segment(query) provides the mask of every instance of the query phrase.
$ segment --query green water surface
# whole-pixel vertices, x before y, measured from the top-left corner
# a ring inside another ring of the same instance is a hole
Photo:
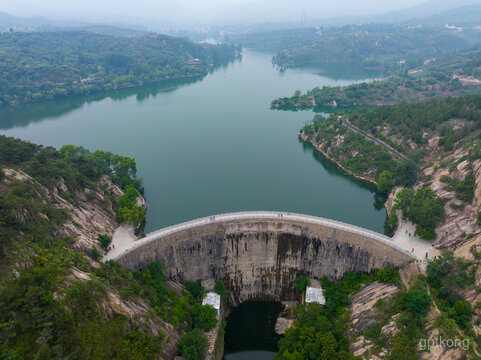
[[[374,188],[349,178],[316,153],[311,146],[301,143],[297,137],[298,130],[313,117],[313,112],[272,111],[268,105],[272,99],[323,85],[345,85],[374,76],[347,68],[331,67],[327,69],[294,69],[280,72],[271,65],[272,55],[246,50],[242,59],[215,70],[203,79],[175,81],[116,92],[111,94],[77,98],[0,110],[0,133],[56,147],[66,144],[81,145],[91,150],[100,149],[135,157],[139,175],[143,178],[149,207],[146,232],[188,220],[218,213],[251,210],[266,210],[304,213],[339,220],[382,232],[386,212],[375,201]]]

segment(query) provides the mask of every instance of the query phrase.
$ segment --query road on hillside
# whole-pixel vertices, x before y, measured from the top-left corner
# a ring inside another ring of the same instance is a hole
[[[361,130],[349,122],[347,115],[345,115],[340,117],[342,124],[346,126],[353,131],[376,143],[385,149],[390,153],[399,159],[403,161],[409,161],[409,159],[404,155],[400,153],[396,150],[390,146],[378,139],[362,130]],[[413,177],[410,181],[406,186],[408,188],[413,188],[413,187],[417,180],[417,174],[415,173]]]
[[[361,130],[350,123],[347,116],[345,115],[341,117],[342,124],[348,127],[352,130],[369,139],[379,145],[401,160],[408,160],[408,158],[402,154],[400,153],[390,146],[376,138]]]

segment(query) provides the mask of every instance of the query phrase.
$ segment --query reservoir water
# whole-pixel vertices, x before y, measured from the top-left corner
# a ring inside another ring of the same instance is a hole
[[[271,65],[272,54],[245,51],[243,58],[213,71],[202,79],[174,81],[119,91],[110,94],[77,98],[0,110],[0,133],[45,145],[60,147],[65,144],[81,145],[91,150],[100,149],[136,158],[139,176],[143,178],[148,205],[147,232],[188,220],[220,213],[250,210],[265,210],[295,212],[331,218],[382,232],[385,215],[382,202],[376,201],[375,189],[344,174],[309,145],[298,141],[297,131],[314,116],[311,111],[295,112],[270,110],[269,104],[272,99],[324,85],[344,85],[373,77],[356,69],[333,66],[323,69],[293,69],[280,72]],[[280,304],[256,302],[243,304],[232,311],[226,331],[225,359],[230,360],[273,359],[278,348],[274,327]]]
[[[347,85],[373,76],[348,68],[330,67],[326,69],[294,69],[280,72],[271,65],[272,54],[260,53],[246,50],[242,59],[215,70],[202,79],[175,81],[120,91],[111,94],[71,99],[0,110],[0,133],[41,144],[59,147],[65,144],[81,145],[91,150],[100,149],[132,157],[137,161],[138,175],[143,178],[149,207],[146,232],[188,220],[218,213],[249,210],[265,210],[295,212],[331,218],[382,232],[386,211],[375,202],[374,188],[354,180],[339,171],[309,146],[298,141],[297,133],[304,123],[312,119],[313,112],[288,112],[271,110],[268,105],[272,99],[293,94],[295,90],[305,91],[316,86],[331,85]]]

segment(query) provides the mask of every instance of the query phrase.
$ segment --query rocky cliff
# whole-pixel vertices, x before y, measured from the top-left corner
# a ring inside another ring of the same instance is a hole
[[[59,278],[54,296],[63,299],[71,286],[78,281],[88,283],[99,282],[99,278],[95,272],[102,265],[88,256],[93,248],[103,253],[97,238],[100,233],[111,237],[120,224],[116,222],[115,205],[119,197],[125,192],[107,176],[103,176],[97,181],[91,181],[88,187],[73,190],[68,188],[63,179],[59,178],[54,186],[45,186],[22,170],[6,167],[0,170],[3,174],[0,178],[0,192],[5,195],[14,190],[27,199],[24,203],[18,202],[14,215],[18,222],[13,222],[16,228],[33,223],[31,218],[38,218],[51,226],[50,241],[67,237],[72,239],[69,243],[69,248],[81,253],[84,261],[90,265],[82,270],[72,265],[66,272],[65,278]],[[99,308],[102,319],[106,324],[121,316],[127,319],[127,328],[139,329],[160,341],[162,358],[173,359],[177,353],[177,344],[181,333],[170,324],[163,320],[152,311],[153,306],[149,301],[138,296],[125,296],[117,283],[105,284],[105,293],[97,298],[95,306]],[[3,277],[12,279],[21,278],[21,274],[38,261],[38,254],[43,252],[33,238],[33,243],[23,242],[21,251],[17,250],[18,245],[6,246],[0,240],[0,247],[4,256],[1,260]],[[62,214],[60,223],[53,225],[56,221],[48,217]],[[0,222],[0,235],[4,235],[5,222]],[[4,283],[0,282],[0,293]],[[0,212],[6,210],[0,206]],[[90,307],[84,311],[93,311]],[[20,232],[19,237],[26,236]],[[51,211],[56,208],[58,212]]]

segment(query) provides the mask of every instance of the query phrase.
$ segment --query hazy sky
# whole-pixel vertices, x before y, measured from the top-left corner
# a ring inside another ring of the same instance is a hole
[[[360,15],[378,13],[399,9],[424,2],[421,0],[0,0],[0,10],[19,16],[41,16],[53,18],[66,18],[89,19],[93,21],[123,21],[127,20],[138,21],[142,19],[158,20],[182,23],[216,23],[272,21],[296,21],[300,19],[302,10],[306,11],[308,19],[316,19],[344,15]]]

